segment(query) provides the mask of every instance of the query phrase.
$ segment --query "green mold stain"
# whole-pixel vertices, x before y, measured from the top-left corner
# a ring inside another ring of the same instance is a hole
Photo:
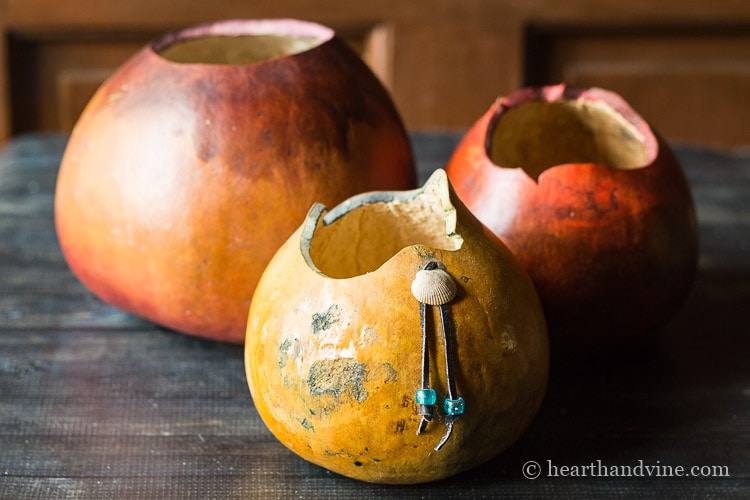
[[[321,332],[329,329],[340,320],[340,313],[338,304],[334,304],[325,311],[320,313],[313,313],[311,325],[313,334],[317,334]]]
[[[307,384],[311,395],[321,396],[329,393],[338,401],[343,397],[348,395],[357,402],[362,403],[366,400],[369,394],[364,384],[368,374],[364,364],[348,358],[338,358],[315,361],[311,366],[308,375]]]

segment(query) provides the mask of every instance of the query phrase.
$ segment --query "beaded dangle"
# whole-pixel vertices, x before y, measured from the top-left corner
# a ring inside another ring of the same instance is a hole
[[[439,451],[451,435],[453,426],[465,409],[465,403],[463,398],[457,395],[453,370],[454,357],[452,345],[452,339],[455,335],[452,315],[448,304],[455,296],[457,292],[456,283],[444,268],[439,267],[437,262],[431,260],[417,275],[412,283],[411,290],[420,305],[420,320],[422,339],[422,350],[421,357],[422,361],[421,388],[416,391],[415,400],[419,405],[420,423],[416,434],[421,434],[432,419],[437,400],[436,392],[430,386],[428,339],[427,332],[427,305],[438,306],[442,327],[444,345],[447,388],[448,394],[443,402],[444,420],[446,427],[446,433],[434,449]]]

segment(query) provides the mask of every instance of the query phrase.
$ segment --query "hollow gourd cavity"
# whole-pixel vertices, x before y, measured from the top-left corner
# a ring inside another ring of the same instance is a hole
[[[455,233],[455,210],[448,202],[447,187],[442,194],[429,187],[432,180],[411,199],[392,199],[385,201],[364,202],[327,224],[321,218],[309,243],[309,256],[314,266],[322,273],[333,278],[348,278],[374,271],[403,249],[413,245],[422,245],[435,249],[451,251],[458,250],[462,244],[461,236]]]
[[[242,65],[260,63],[271,59],[303,52],[323,43],[323,39],[312,37],[272,35],[255,35],[229,36],[215,35],[183,40],[163,48],[159,53],[163,58],[173,62],[188,64],[209,64]]]
[[[513,168],[521,167],[535,180],[543,171],[554,166],[570,163],[593,163],[606,165],[612,168],[625,170],[638,168],[646,164],[648,160],[643,138],[637,129],[609,105],[599,101],[587,102],[572,100],[549,101],[530,101],[504,110],[496,122],[488,148],[489,157],[496,165]]]

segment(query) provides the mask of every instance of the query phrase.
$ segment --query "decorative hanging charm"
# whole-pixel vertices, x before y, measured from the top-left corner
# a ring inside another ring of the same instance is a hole
[[[439,267],[443,264],[432,260],[421,270],[417,274],[411,286],[412,295],[420,302],[420,319],[422,338],[422,351],[421,355],[422,363],[421,388],[416,391],[415,400],[420,406],[419,413],[422,417],[416,434],[421,434],[432,419],[437,399],[436,391],[430,387],[429,358],[427,327],[427,305],[437,306],[439,308],[444,344],[446,377],[448,394],[443,403],[443,408],[445,415],[446,433],[434,449],[439,451],[451,435],[453,426],[465,409],[465,403],[463,398],[457,395],[453,371],[453,361],[452,338],[455,334],[451,312],[448,304],[455,296],[457,292],[457,284],[444,268]]]

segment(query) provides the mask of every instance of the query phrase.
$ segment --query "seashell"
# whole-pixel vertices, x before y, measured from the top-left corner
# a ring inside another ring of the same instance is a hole
[[[450,302],[455,296],[457,292],[457,285],[451,276],[444,270],[437,268],[430,270],[425,269],[418,271],[412,283],[411,288],[412,293],[417,300],[428,305],[441,305]]]

